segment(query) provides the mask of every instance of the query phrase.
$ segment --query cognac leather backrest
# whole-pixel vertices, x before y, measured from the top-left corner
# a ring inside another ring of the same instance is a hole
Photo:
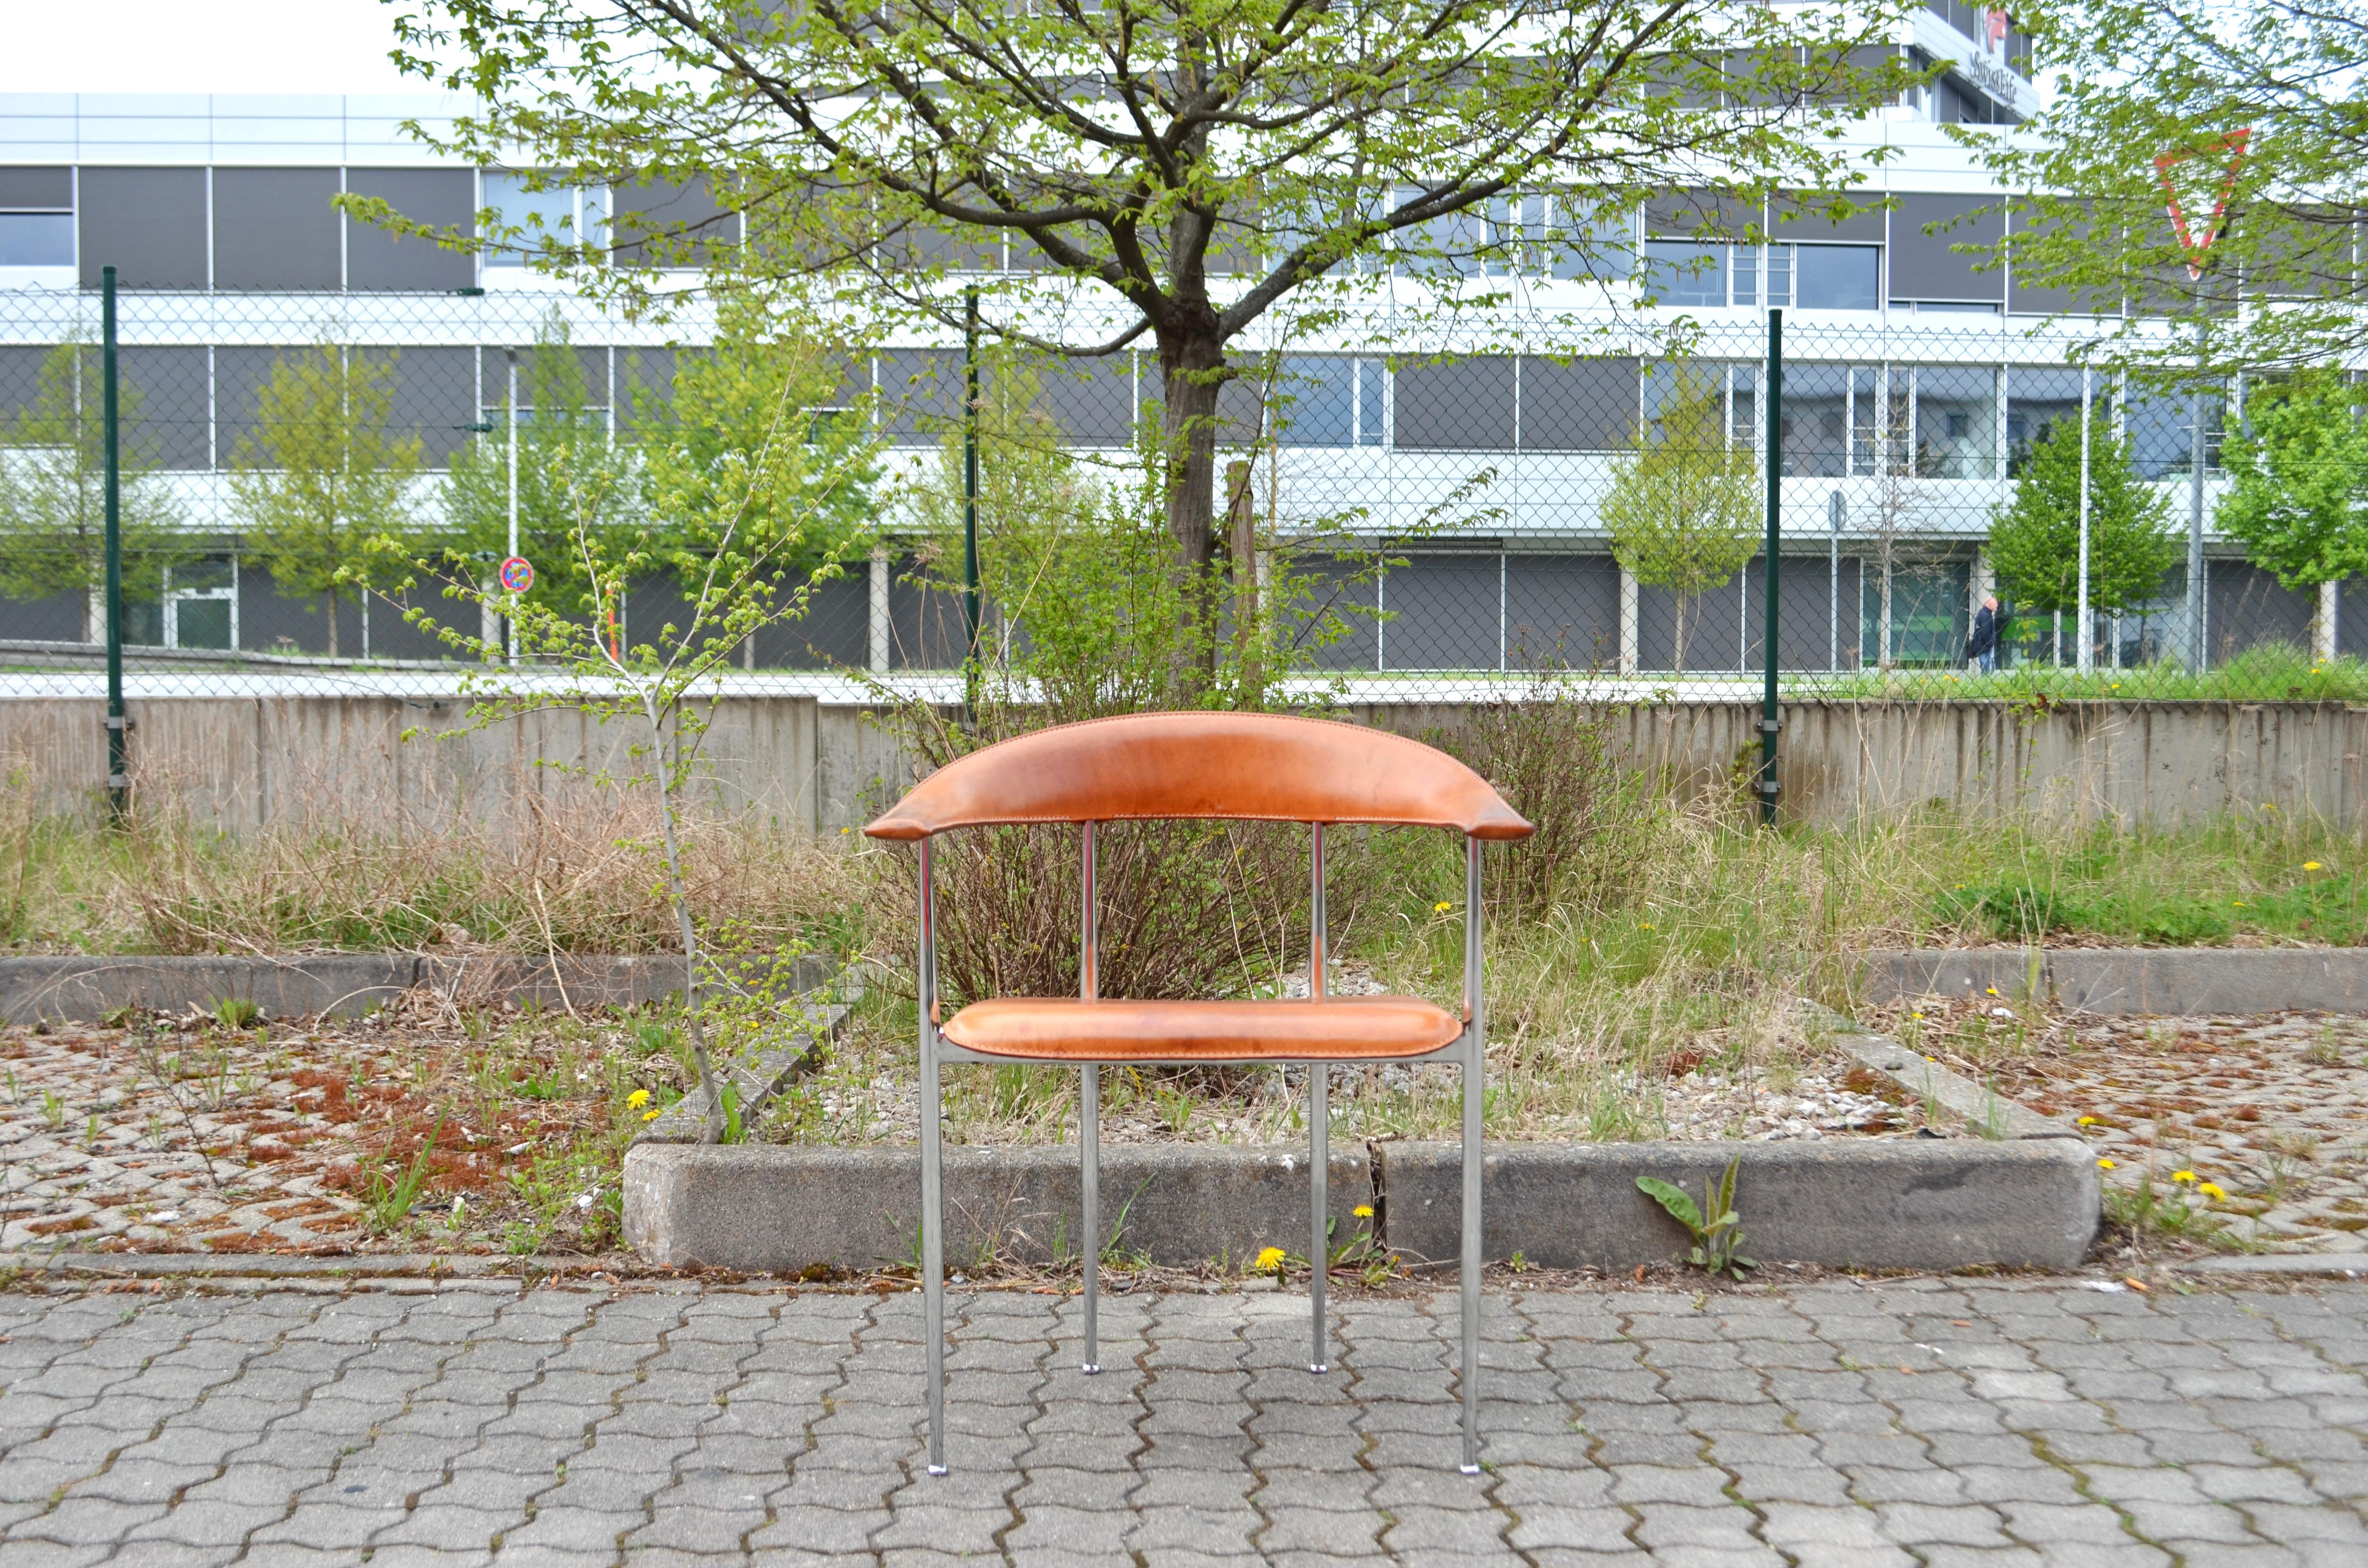
[[[1131,715],[1054,727],[1007,740],[955,760],[923,780],[863,831],[873,837],[912,841],[953,828],[987,824],[1182,818],[1373,824],[1451,828],[1486,839],[1519,839],[1535,831],[1478,774],[1437,748],[1387,732],[1338,722],[1273,714],[1183,711]]]

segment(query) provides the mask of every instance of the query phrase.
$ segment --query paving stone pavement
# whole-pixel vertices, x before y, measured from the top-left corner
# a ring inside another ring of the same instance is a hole
[[[1103,1376],[1077,1372],[1076,1300],[995,1291],[955,1296],[950,1477],[923,1471],[918,1297],[681,1286],[584,1290],[496,1281],[165,1294],[101,1290],[0,1292],[0,1564],[879,1563],[1422,1563],[1916,1564],[2361,1564],[2368,1561],[2368,1287],[2145,1295],[2091,1281],[1841,1280],[1722,1292],[1491,1289],[1485,1324],[1486,1474],[1459,1475],[1452,1299],[1349,1301],[1334,1315],[1334,1373],[1305,1372],[1304,1296],[1222,1294],[1116,1297],[1103,1305]]]

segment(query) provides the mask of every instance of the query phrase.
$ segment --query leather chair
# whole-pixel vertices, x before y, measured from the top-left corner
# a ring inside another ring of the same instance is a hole
[[[1386,732],[1306,718],[1236,712],[1165,712],[1091,721],[1029,733],[963,756],[924,779],[864,832],[917,845],[920,921],[918,971],[923,1244],[930,1473],[944,1474],[944,1292],[939,1067],[945,1062],[1072,1064],[1081,1071],[1082,1227],[1088,1261],[1084,1272],[1083,1370],[1098,1373],[1097,1301],[1100,1230],[1098,1165],[1099,1070],[1103,1064],[1305,1062],[1311,1141],[1312,1373],[1325,1373],[1327,1144],[1326,1062],[1445,1060],[1463,1066],[1462,1376],[1464,1472],[1478,1473],[1477,1386],[1482,1120],[1485,1028],[1481,964],[1482,845],[1526,837],[1534,830],[1477,774],[1439,750]],[[1313,940],[1308,999],[1156,1001],[1105,999],[1099,995],[1094,830],[1102,821],[1224,818],[1310,824]],[[980,998],[943,1019],[938,989],[931,838],[961,827],[1052,823],[1079,824],[1084,865],[1079,996]],[[1460,1017],[1418,997],[1326,995],[1325,832],[1334,823],[1433,826],[1464,835],[1466,871],[1463,999]]]

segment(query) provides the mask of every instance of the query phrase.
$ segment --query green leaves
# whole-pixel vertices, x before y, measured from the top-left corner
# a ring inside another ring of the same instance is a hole
[[[1678,597],[1674,667],[1684,669],[1685,612],[1692,598],[1732,579],[1759,548],[1761,501],[1758,462],[1749,446],[1728,441],[1722,387],[1698,371],[1670,366],[1675,381],[1654,427],[1640,439],[1638,452],[1613,460],[1612,486],[1601,512],[1616,561],[1641,583],[1670,589]]]
[[[1654,1199],[1688,1232],[1694,1243],[1687,1260],[1714,1276],[1725,1271],[1739,1278],[1743,1270],[1757,1267],[1755,1261],[1736,1252],[1743,1233],[1734,1201],[1740,1158],[1731,1159],[1720,1178],[1705,1181],[1703,1206],[1698,1208],[1691,1197],[1674,1184],[1655,1176],[1642,1176],[1635,1178],[1637,1187]]]
[[[419,527],[410,485],[423,466],[422,444],[416,436],[390,436],[394,356],[324,343],[276,359],[256,400],[253,427],[240,440],[232,459],[231,490],[242,522],[244,549],[286,592],[331,596],[369,591],[380,556],[366,548],[370,540],[411,537]],[[337,653],[336,616],[328,617],[331,655]]]
[[[1989,552],[1998,584],[2016,610],[2073,610],[2078,602],[2081,454],[2080,421],[2076,417],[2057,420],[2032,445],[2010,502],[1993,510]],[[2089,603],[2100,613],[2123,612],[2157,597],[2180,552],[2165,494],[2139,479],[2131,463],[2128,443],[2115,434],[2110,408],[2100,405],[2091,412],[2089,438]]]
[[[2220,530],[2245,542],[2249,558],[2271,568],[2288,588],[2314,585],[2368,570],[2368,428],[2360,422],[2357,391],[2335,375],[2321,375],[2260,388],[2246,402],[2246,430],[2227,441],[2226,460],[2234,484],[2217,506],[2216,520]]]

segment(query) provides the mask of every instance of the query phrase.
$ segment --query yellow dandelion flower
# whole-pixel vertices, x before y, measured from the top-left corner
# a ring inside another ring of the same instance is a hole
[[[2100,1119],[2093,1115],[2085,1115],[2077,1119],[2077,1125],[2084,1127],[2097,1124]]]
[[[2226,1190],[2214,1182],[2206,1181],[2199,1184],[2197,1189],[2199,1193],[2209,1199],[2223,1200],[2227,1197]]]
[[[2175,1183],[2193,1183],[2199,1180],[2195,1173],[2188,1168],[2173,1171],[2170,1179]]]
[[[1434,913],[1447,913],[1453,907],[1452,902],[1442,900],[1434,904]]]
[[[1640,923],[1640,929],[1648,931],[1654,928],[1650,923]]]
[[[1258,1254],[1253,1266],[1256,1272],[1269,1274],[1279,1274],[1287,1256],[1285,1249],[1276,1246],[1269,1246],[1263,1249]]]
[[[2304,863],[2303,869],[2306,871],[2316,871],[2323,869],[2320,862],[2314,860]]]
[[[2108,1157],[2100,1157],[2097,1162],[2099,1169],[2105,1170],[2110,1170],[2117,1168],[2116,1162]]]
[[[1994,996],[1999,994],[1995,987],[1989,987],[1986,989],[1986,994]]]
[[[1361,1204],[1355,1207],[1352,1211],[1353,1216],[1359,1218],[1372,1218],[1375,1211],[1372,1206],[1368,1204]]]
[[[631,1108],[639,1109],[646,1106],[650,1097],[650,1092],[644,1087],[633,1091],[627,1098],[627,1104]]]

